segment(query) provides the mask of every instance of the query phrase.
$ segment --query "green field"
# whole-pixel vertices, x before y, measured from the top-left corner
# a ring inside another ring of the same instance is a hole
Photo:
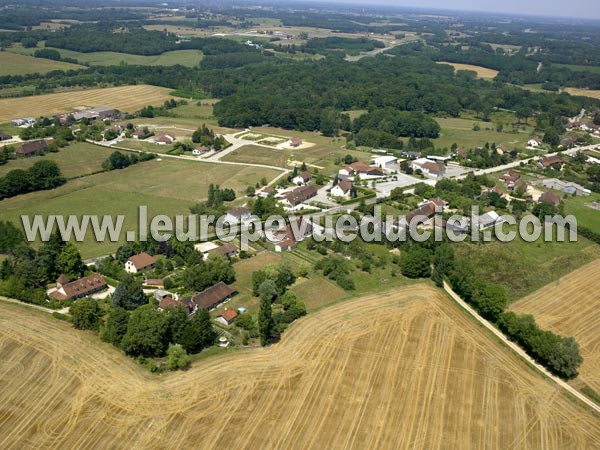
[[[600,66],[589,66],[581,65],[559,64],[555,64],[557,63],[551,65],[554,67],[565,68],[567,68],[574,71],[585,71],[595,73],[600,73]]]
[[[509,301],[514,301],[527,295],[547,284],[599,257],[600,257],[600,247],[594,244],[585,238],[579,237],[577,242],[543,242],[543,235],[537,242],[529,243],[517,238],[510,243],[495,242],[478,244],[464,243],[454,246],[457,253],[472,262],[477,273],[482,279],[505,286]]]
[[[579,196],[575,197],[567,196],[564,198],[565,214],[573,214],[577,219],[579,225],[584,226],[600,234],[600,211],[587,207],[586,204],[594,202],[600,202],[600,194],[594,193],[592,195],[585,197]]]
[[[177,64],[189,67],[197,66],[200,62],[203,56],[202,52],[198,50],[178,50],[166,52],[159,55],[153,55],[147,56],[113,52],[98,52],[84,53],[57,48],[62,58],[73,58],[81,63],[104,66],[124,63],[132,65],[161,66],[168,66]],[[9,51],[25,55],[33,54],[36,49],[17,47],[12,47]],[[54,61],[36,58],[36,60],[48,61],[52,62]]]
[[[496,132],[496,125],[492,122],[484,122],[474,119],[450,118],[436,118],[441,127],[440,137],[432,140],[437,148],[450,148],[454,142],[460,147],[468,148],[476,148],[482,146],[487,142],[491,143],[502,144],[511,149],[517,147],[524,149],[526,146],[531,134],[529,127],[526,132],[513,133],[508,131]],[[480,127],[480,131],[474,131],[473,127],[476,122]],[[505,130],[511,130],[511,128],[504,126]]]
[[[46,73],[55,70],[68,70],[82,68],[82,66],[74,64],[57,61],[14,53],[6,51],[0,51],[0,76],[18,75],[32,73]]]
[[[190,205],[206,198],[209,183],[214,183],[241,192],[249,185],[253,185],[263,177],[271,179],[279,174],[275,170],[229,165],[223,165],[175,160],[164,160],[141,163],[126,169],[102,173],[74,180],[54,190],[37,192],[6,199],[0,202],[0,213],[3,219],[8,219],[20,224],[20,216],[24,214],[31,215],[40,214],[46,216],[50,214],[71,215],[93,214],[100,215],[125,215],[124,230],[137,230],[137,211],[139,205],[148,205],[149,217],[156,214],[188,214]],[[85,242],[77,244],[85,258],[102,255],[115,251],[119,244],[108,242],[94,242],[89,232]]]
[[[264,147],[249,145],[240,148],[225,156],[222,160],[232,162],[249,163],[264,164],[286,168],[289,155],[289,153],[283,150],[271,149]]]
[[[6,164],[0,166],[0,176],[5,175],[9,171],[15,169],[26,169],[32,166],[35,162],[46,159],[55,161],[58,165],[63,175],[67,178],[71,178],[96,172],[102,170],[101,164],[115,150],[108,148],[95,145],[83,142],[79,142],[60,149],[58,153],[48,153],[43,156],[38,156],[27,158],[18,158],[10,161]]]

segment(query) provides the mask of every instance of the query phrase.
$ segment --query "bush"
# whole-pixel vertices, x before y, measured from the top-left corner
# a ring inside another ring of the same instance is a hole
[[[179,344],[170,344],[167,353],[167,364],[170,370],[179,370],[187,368],[191,364],[191,359],[184,348]]]

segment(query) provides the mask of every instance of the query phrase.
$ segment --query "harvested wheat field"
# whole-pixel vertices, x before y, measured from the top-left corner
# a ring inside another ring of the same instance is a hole
[[[541,327],[551,330],[562,335],[575,337],[580,346],[581,353],[584,358],[584,362],[580,368],[579,378],[597,392],[600,392],[600,296],[597,289],[600,284],[600,260],[596,260],[542,288],[531,295],[513,304],[511,308],[514,312],[532,314]]]
[[[422,284],[390,292],[342,303],[297,321],[286,333],[282,342],[270,348],[239,351],[197,362],[189,371],[152,376],[88,332],[75,332],[69,325],[18,305],[0,304],[0,449],[45,448],[112,448],[381,449],[588,449],[600,446],[600,419],[580,407],[484,332],[440,292]]]
[[[439,64],[445,64],[450,65],[454,67],[456,71],[467,70],[476,72],[478,78],[487,79],[493,79],[500,73],[496,70],[474,65],[457,63],[453,63],[441,61],[440,60]]]
[[[25,97],[0,99],[0,124],[16,118],[48,116],[73,111],[77,108],[84,107],[98,107],[102,106],[113,107],[120,110],[132,113],[148,105],[160,105],[166,100],[173,98],[169,93],[171,89],[148,85],[136,85],[97,89],[91,89]]]
[[[570,94],[576,96],[585,96],[590,97],[596,99],[600,99],[600,90],[581,89],[577,88],[565,88],[564,90]]]

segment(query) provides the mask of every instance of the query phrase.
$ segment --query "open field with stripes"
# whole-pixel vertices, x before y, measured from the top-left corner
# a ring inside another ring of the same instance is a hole
[[[580,369],[580,376],[572,382],[578,387],[578,380],[582,381],[600,394],[600,296],[597,289],[600,284],[600,260],[596,260],[559,279],[512,305],[511,309],[520,313],[532,314],[541,327],[566,336],[573,336],[579,343],[584,362]]]
[[[280,343],[268,348],[232,351],[196,362],[189,371],[153,376],[88,332],[76,332],[65,323],[17,305],[0,303],[0,439],[1,449],[54,448],[228,448],[429,449],[588,449],[600,446],[600,420],[565,396],[560,389],[541,377],[485,332],[440,292],[423,283],[385,293],[344,302],[305,317],[292,325]]]

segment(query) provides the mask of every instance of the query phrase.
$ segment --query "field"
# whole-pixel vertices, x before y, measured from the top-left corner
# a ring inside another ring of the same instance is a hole
[[[472,262],[479,276],[488,281],[500,284],[506,288],[509,301],[514,301],[527,295],[566,274],[600,257],[600,248],[588,240],[578,236],[578,242],[543,242],[543,234],[537,242],[529,243],[517,238],[509,243],[503,243],[498,241],[480,245],[468,243],[464,243],[454,247],[458,253]]]
[[[584,362],[580,369],[580,376],[574,383],[580,379],[600,394],[600,297],[597,290],[600,283],[600,260],[596,260],[591,263],[555,281],[529,296],[512,305],[511,309],[520,313],[532,314],[541,327],[563,335],[575,337],[580,346]]]
[[[138,206],[147,205],[150,217],[157,214],[165,214],[171,216],[178,214],[189,214],[189,206],[206,198],[209,184],[213,183],[234,189],[238,193],[244,190],[249,185],[253,185],[263,177],[271,179],[278,175],[277,171],[262,168],[215,164],[166,159],[161,161],[156,160],[138,164],[125,169],[97,174],[74,180],[54,190],[31,193],[3,200],[0,205],[0,210],[3,220],[12,220],[16,223],[21,223],[20,216],[40,214],[44,216],[51,214],[74,215],[91,214],[115,216],[122,213],[125,217],[123,229],[138,231]],[[103,255],[114,252],[119,244],[110,242],[95,242],[90,231],[85,241],[77,244],[84,258]],[[122,232],[121,243],[125,236]]]
[[[14,118],[48,116],[72,111],[79,107],[90,107],[109,106],[123,111],[134,112],[149,104],[158,105],[173,97],[169,95],[170,89],[147,85],[135,85],[98,89],[92,89],[18,98],[12,98],[0,99],[0,123],[9,121]]]
[[[576,71],[586,71],[596,73],[600,73],[600,66],[591,66],[579,65],[561,64],[553,63],[552,66],[554,67],[567,68]]]
[[[247,145],[240,148],[227,155],[222,159],[225,161],[247,163],[264,164],[286,168],[287,164],[289,153],[283,150],[271,149],[259,146]]]
[[[20,158],[10,161],[6,164],[0,166],[0,176],[5,175],[9,171],[15,169],[25,169],[31,166],[36,162],[42,160],[52,160],[56,162],[61,170],[62,174],[67,178],[71,178],[92,173],[101,170],[102,163],[114,150],[109,148],[98,146],[83,142],[79,142],[74,144],[60,149],[58,153],[48,153],[42,157]]]
[[[600,99],[600,90],[578,89],[580,88],[565,88],[564,91],[565,91],[572,95],[579,96],[585,96],[590,97],[596,99]]]
[[[440,60],[439,64],[445,64],[450,65],[454,67],[456,71],[464,70],[473,71],[477,73],[477,78],[488,79],[492,79],[496,77],[499,72],[496,70],[474,65],[467,64],[453,63],[441,61]]]
[[[0,76],[17,75],[33,73],[46,73],[55,70],[69,70],[81,68],[83,66],[64,62],[30,56],[22,55],[5,51],[0,51]]]
[[[556,386],[544,380],[483,331],[438,291],[422,285],[342,303],[299,320],[284,334],[282,342],[269,348],[227,352],[197,361],[189,371],[153,376],[88,332],[75,332],[69,325],[16,305],[0,304],[0,349],[1,373],[0,447],[7,449],[50,448],[212,448],[444,449],[451,448],[474,449],[591,449],[600,445],[600,420],[569,399]]]
[[[587,207],[586,204],[594,202],[600,202],[600,195],[593,193],[592,195],[585,197],[582,196],[574,197],[569,196],[564,198],[565,214],[573,214],[577,219],[578,224],[589,228],[597,233],[600,233],[600,211]]]

